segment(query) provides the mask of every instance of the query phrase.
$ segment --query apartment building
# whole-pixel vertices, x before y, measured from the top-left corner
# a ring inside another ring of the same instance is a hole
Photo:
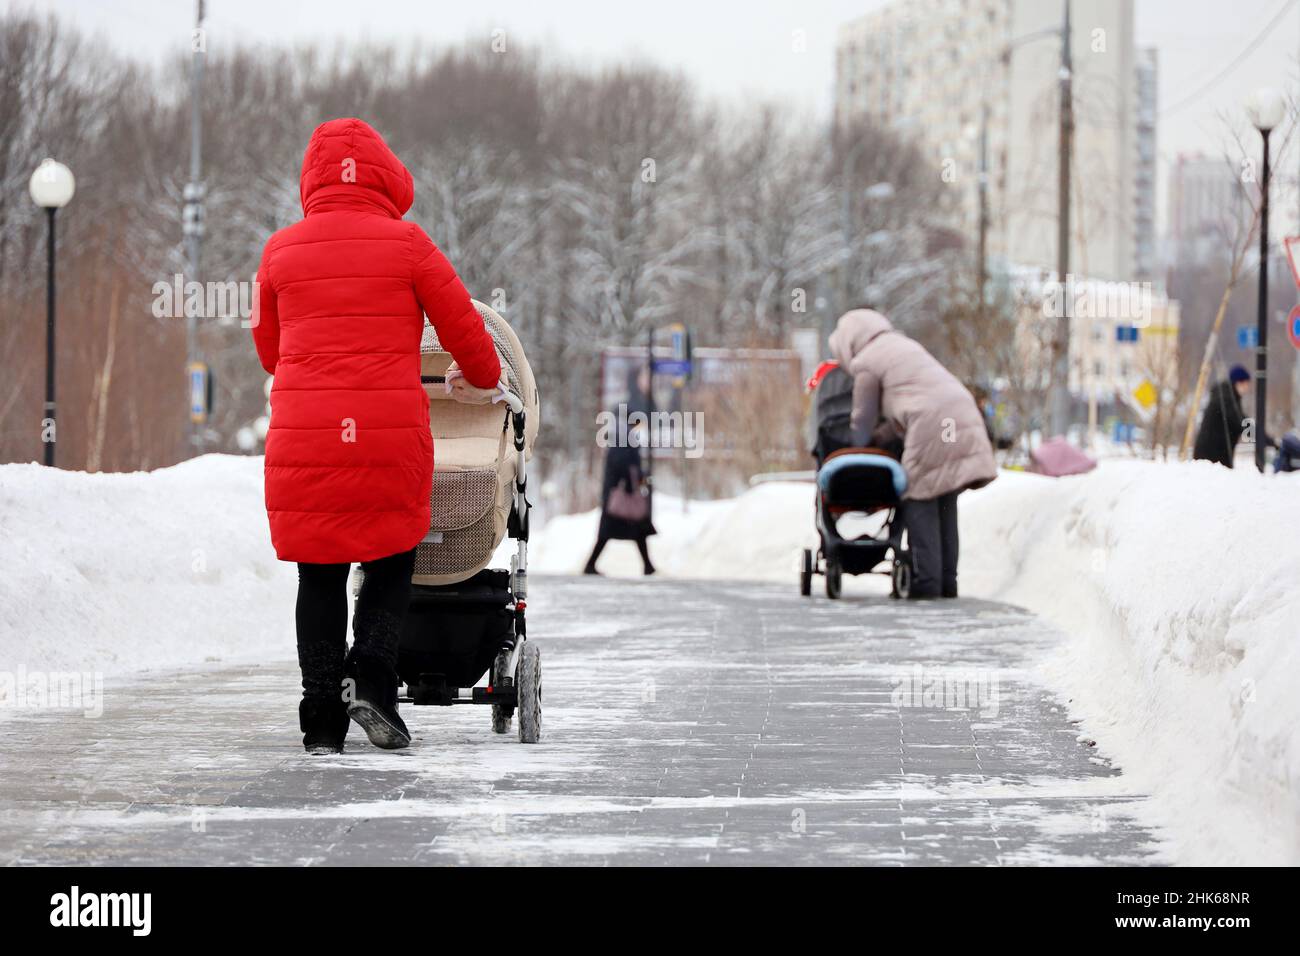
[[[866,117],[918,142],[952,192],[946,211],[953,227],[974,238],[978,228],[978,184],[982,131],[986,129],[991,258],[1009,267],[1056,268],[1058,155],[1062,4],[1035,0],[900,0],[842,26],[837,41],[835,116],[842,125]],[[1139,61],[1134,41],[1133,0],[1073,0],[1071,32],[1075,125],[1070,271],[1103,279],[1132,280],[1149,261],[1138,256],[1142,240],[1154,231],[1154,107],[1140,117],[1140,102],[1154,103],[1154,55]],[[1142,142],[1150,146],[1150,167],[1143,165]]]

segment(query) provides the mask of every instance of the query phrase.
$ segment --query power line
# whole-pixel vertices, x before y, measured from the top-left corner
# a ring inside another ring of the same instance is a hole
[[[1294,6],[1295,0],[1284,0],[1281,8],[1244,50],[1226,67],[1213,78],[1188,96],[1173,105],[1161,110],[1159,115],[1166,116],[1196,101],[1234,70],[1260,45],[1280,19]]]

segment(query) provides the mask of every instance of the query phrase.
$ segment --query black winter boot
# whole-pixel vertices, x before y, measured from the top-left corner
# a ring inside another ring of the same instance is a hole
[[[300,727],[304,734],[303,743],[306,751],[314,755],[341,753],[349,725],[349,717],[346,706],[341,697],[324,698],[316,697],[304,697],[299,705]]]
[[[372,744],[383,749],[399,749],[410,745],[410,735],[397,710],[398,677],[396,671],[397,648],[400,637],[400,620],[390,612],[379,610],[360,610],[354,615],[354,643],[345,665],[344,697],[347,702],[347,715],[364,730]]]

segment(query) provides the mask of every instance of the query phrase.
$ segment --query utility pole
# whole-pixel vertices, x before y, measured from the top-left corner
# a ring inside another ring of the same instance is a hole
[[[986,101],[982,106],[979,151],[978,200],[979,204],[978,223],[977,279],[978,309],[977,314],[982,330],[986,307],[986,287],[988,275],[987,260],[987,237],[989,226],[988,187],[988,141],[989,107]]]
[[[853,235],[852,168],[858,149],[856,145],[850,149],[847,139],[849,125],[845,124],[844,157],[842,163],[842,218],[844,262],[841,272],[840,311],[841,316],[855,305],[851,300],[851,279]]]
[[[199,276],[201,243],[204,230],[203,221],[203,204],[205,189],[202,179],[201,154],[201,100],[203,69],[203,59],[206,54],[206,39],[204,32],[205,0],[196,0],[196,23],[192,37],[191,86],[191,145],[189,181],[184,188],[183,233],[186,257],[186,281],[197,281]],[[198,317],[187,310],[186,327],[187,376],[191,394],[194,390],[193,378],[196,367],[201,367],[198,345],[197,327]],[[191,453],[198,454],[202,445],[202,420],[193,411],[191,398],[189,412],[188,436]],[[203,387],[206,388],[206,372],[203,372]]]
[[[1262,195],[1259,232],[1260,236],[1260,253],[1257,304],[1257,331],[1255,389],[1256,409],[1254,435],[1255,464],[1261,473],[1266,472],[1266,455],[1267,449],[1266,428],[1268,324],[1267,320],[1268,302],[1269,194],[1270,186],[1270,128],[1262,128],[1261,132],[1263,144],[1263,164],[1261,184]]]
[[[1053,340],[1050,399],[1050,435],[1065,435],[1068,429],[1070,400],[1069,388],[1070,315],[1072,308],[1068,285],[1069,268],[1071,159],[1073,128],[1072,94],[1071,17],[1070,0],[1064,0],[1064,18],[1061,34],[1060,105],[1058,196],[1058,256],[1057,277],[1061,292],[1062,309],[1056,320]]]

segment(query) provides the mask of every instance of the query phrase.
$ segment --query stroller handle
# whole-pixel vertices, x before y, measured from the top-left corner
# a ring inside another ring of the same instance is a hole
[[[502,401],[516,414],[524,412],[524,401],[502,384],[497,386],[497,395],[493,398],[493,402]],[[421,381],[423,385],[446,384],[446,375],[421,375]]]
[[[500,386],[498,392],[500,399],[506,403],[513,413],[520,414],[524,411],[524,404],[521,398],[504,386]]]

